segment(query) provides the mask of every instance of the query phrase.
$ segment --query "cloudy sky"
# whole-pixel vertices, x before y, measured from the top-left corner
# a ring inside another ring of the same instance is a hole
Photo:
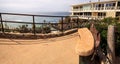
[[[63,11],[68,12],[70,10],[70,6],[73,4],[76,4],[85,2],[89,2],[89,0],[0,0],[0,12],[58,12],[62,11],[63,13]]]

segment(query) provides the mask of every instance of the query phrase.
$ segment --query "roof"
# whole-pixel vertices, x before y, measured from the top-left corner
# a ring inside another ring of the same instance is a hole
[[[79,6],[91,4],[100,3],[104,3],[111,2],[115,2],[115,0],[109,0],[111,1],[106,1],[96,2],[92,2],[79,4],[71,5],[74,6]]]

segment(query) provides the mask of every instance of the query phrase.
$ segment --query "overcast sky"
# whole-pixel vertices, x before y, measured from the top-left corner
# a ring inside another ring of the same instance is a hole
[[[0,0],[0,12],[62,12],[60,11],[65,12],[63,11],[68,12],[70,11],[70,7],[72,4],[76,4],[85,2],[89,2],[89,0]]]

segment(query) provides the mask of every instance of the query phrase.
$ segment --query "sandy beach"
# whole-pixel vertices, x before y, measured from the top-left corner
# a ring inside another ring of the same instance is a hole
[[[0,39],[0,64],[79,64],[79,57],[75,52],[75,47],[77,42],[78,36],[78,34],[76,33],[73,34],[64,36],[55,38],[45,39],[29,40],[24,40],[8,39]]]

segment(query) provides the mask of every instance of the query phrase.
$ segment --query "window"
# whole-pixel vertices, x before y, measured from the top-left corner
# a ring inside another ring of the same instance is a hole
[[[116,6],[115,5],[115,3],[106,3],[106,7]]]
[[[73,9],[78,9],[78,7],[73,7]]]
[[[79,13],[72,13],[75,15],[79,15]]]
[[[116,17],[119,16],[120,16],[120,12],[116,12]]]
[[[106,13],[101,13],[103,12],[99,13],[98,12],[98,16],[106,16]]]
[[[85,12],[84,15],[87,16],[91,16],[91,12]]]
[[[104,7],[104,4],[101,4],[101,7]]]
[[[118,6],[120,6],[120,2],[118,2]]]
[[[83,6],[80,6],[80,8],[83,8]]]
[[[99,5],[97,4],[95,4],[95,7],[99,7]]]
[[[83,15],[83,13],[80,13],[80,15]]]

